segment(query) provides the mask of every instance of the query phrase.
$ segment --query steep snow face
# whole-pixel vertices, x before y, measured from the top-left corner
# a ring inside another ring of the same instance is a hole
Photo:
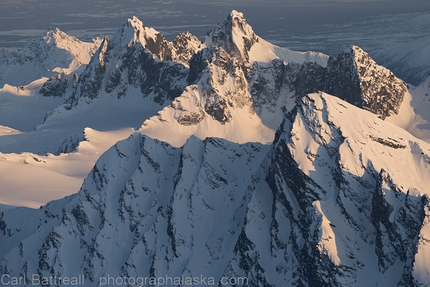
[[[416,87],[412,88],[410,91],[411,96],[408,102],[411,107],[410,109],[413,109],[413,116],[410,120],[405,123],[405,128],[414,135],[427,141],[430,142],[430,116],[428,111],[430,110],[430,75],[425,81]]]
[[[59,76],[46,82],[40,92],[49,95],[62,92],[62,97],[67,99],[66,103],[55,110],[45,118],[45,122],[37,127],[36,134],[41,132],[60,129],[66,121],[70,127],[69,134],[75,134],[88,127],[103,131],[107,130],[139,127],[143,121],[152,116],[182,93],[186,86],[189,69],[181,63],[171,60],[173,56],[177,57],[175,47],[181,50],[181,58],[184,62],[189,60],[189,54],[197,46],[192,35],[179,36],[175,46],[166,40],[154,29],[146,27],[135,17],[127,22],[115,35],[111,40],[105,38],[92,59],[80,76],[74,78]],[[59,137],[51,140],[57,143],[57,150],[67,138]]]
[[[89,61],[100,43],[99,39],[94,40],[93,43],[86,43],[68,35],[56,28],[51,28],[45,35],[34,40],[20,51],[12,53],[5,50],[0,51],[0,103],[1,107],[0,118],[0,124],[25,132],[34,130],[37,125],[42,123],[46,114],[50,112],[64,102],[63,94],[66,89],[74,83],[74,73],[80,73]]]
[[[402,286],[428,285],[430,281],[425,258],[428,223],[428,190],[430,167],[430,145],[414,138],[402,129],[379,119],[375,115],[357,108],[335,97],[324,94],[312,94],[303,98],[301,102],[288,116],[277,133],[272,150],[264,166],[265,172],[253,181],[254,190],[249,203],[244,225],[235,247],[235,258],[230,262],[226,272],[230,276],[244,276],[263,285],[286,286]]]
[[[54,76],[59,73],[63,73],[70,74],[74,72],[78,72],[81,67],[89,63],[90,59],[100,44],[101,40],[96,38],[92,43],[83,42],[72,36],[68,35],[57,28],[50,28],[45,35],[32,41],[20,51],[11,53],[5,50],[0,51],[0,87],[6,84],[14,86],[25,86],[36,80],[41,78]]]
[[[246,278],[246,283],[228,286],[294,286],[411,286],[430,283],[426,262],[429,221],[428,187],[430,183],[430,145],[415,138],[402,129],[335,97],[322,93],[306,95],[287,116],[279,129],[272,146],[249,143],[240,145],[221,139],[208,138],[202,141],[193,136],[179,149],[137,133],[112,147],[97,162],[77,194],[49,204],[38,210],[16,209],[4,211],[0,216],[0,270],[12,276],[73,276],[84,273],[86,286],[98,286],[100,278],[106,276],[126,278],[145,277],[206,277],[218,283],[221,278]],[[28,220],[15,220],[24,217]]]
[[[268,143],[273,141],[274,132],[282,120],[287,106],[291,108],[295,103],[287,99],[290,94],[284,83],[284,71],[288,61],[292,61],[292,65],[299,65],[310,63],[322,68],[319,64],[326,65],[327,57],[322,54],[315,53],[311,55],[282,49],[274,46],[256,35],[246,21],[242,13],[233,10],[228,17],[214,28],[208,35],[205,43],[206,47],[195,54],[190,61],[190,71],[187,81],[188,85],[184,92],[181,96],[176,98],[171,105],[167,106],[155,116],[145,121],[139,131],[150,136],[170,143],[176,146],[182,146],[191,134],[203,139],[209,136],[221,137],[237,143],[254,142]]]
[[[272,141],[274,132],[262,124],[260,118],[255,114],[252,99],[248,91],[248,84],[239,58],[233,57],[222,48],[207,48],[200,52],[192,59],[190,69],[189,85],[181,96],[176,98],[171,104],[158,113],[158,115],[145,121],[139,131],[150,136],[170,143],[176,146],[181,146],[192,134],[202,139],[209,136],[221,137],[238,143],[253,142],[260,142],[267,143]]]
[[[127,140],[118,143],[102,156],[84,183],[78,194],[49,204],[36,212],[18,208],[0,216],[1,270],[9,274],[14,274],[15,266],[26,267],[24,273],[29,274],[73,276],[78,273],[86,274],[86,286],[97,286],[100,276],[182,276],[199,276],[214,277],[218,283],[223,273],[223,268],[234,251],[234,244],[243,221],[248,192],[247,186],[268,148],[259,144],[236,145],[221,139],[208,139],[203,142],[192,136],[180,150],[137,133]],[[13,227],[12,217],[30,214],[28,222],[20,221],[17,226],[21,231]],[[242,169],[236,168],[239,163]]]

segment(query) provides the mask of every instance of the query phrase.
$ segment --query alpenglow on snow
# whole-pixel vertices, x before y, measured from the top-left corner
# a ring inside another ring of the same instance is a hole
[[[66,197],[50,201],[37,209],[0,207],[0,269],[2,284],[15,282],[32,287],[34,277],[40,280],[37,286],[61,286],[64,280],[84,282],[85,286],[101,286],[108,282],[132,286],[145,279],[182,279],[174,283],[163,282],[163,286],[188,286],[184,279],[199,278],[190,285],[202,286],[208,282],[230,286],[423,286],[430,285],[430,271],[427,263],[430,220],[428,193],[430,184],[430,144],[426,136],[429,79],[413,90],[390,71],[374,62],[360,47],[352,46],[334,58],[315,52],[297,52],[271,44],[255,34],[241,12],[233,11],[209,32],[203,42],[189,33],[181,33],[170,43],[155,29],[147,27],[136,17],[129,19],[112,38],[97,39],[92,43],[84,43],[56,29],[50,29],[46,35],[15,54],[1,53],[2,75],[32,66],[32,77],[13,84],[6,77],[0,95],[22,111],[30,111],[27,105],[15,99],[24,95],[45,104],[37,112],[16,122],[0,119],[0,168],[21,172],[27,170],[49,175],[52,182],[63,180],[69,191]],[[22,56],[30,51],[50,51],[42,61]],[[54,57],[70,56],[68,66],[60,69]],[[78,55],[64,43],[86,48]],[[15,191],[14,182],[5,180],[4,186]],[[34,190],[43,186],[35,179]]]

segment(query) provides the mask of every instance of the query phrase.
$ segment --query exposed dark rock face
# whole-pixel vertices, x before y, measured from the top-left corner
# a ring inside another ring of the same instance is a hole
[[[407,90],[407,86],[403,81],[399,79],[389,70],[376,64],[365,52],[358,47],[354,46],[329,61],[326,74],[326,83],[324,89],[325,92],[336,95],[344,100],[378,115],[383,119],[390,115],[397,114],[401,103]]]
[[[0,250],[0,269],[7,274],[15,275],[71,276],[77,272],[84,274],[87,286],[98,286],[98,276],[107,272],[112,276],[193,276],[201,274],[217,282],[223,278],[241,278],[246,281],[226,286],[363,286],[363,281],[370,285],[419,286],[423,281],[416,277],[416,257],[425,240],[422,230],[428,226],[428,198],[397,184],[410,167],[399,173],[389,162],[394,155],[380,154],[382,150],[395,148],[371,140],[370,135],[386,133],[383,121],[367,113],[368,122],[375,122],[378,130],[364,129],[344,120],[351,116],[358,117],[366,113],[338,99],[324,94],[311,94],[303,97],[301,101],[286,117],[270,146],[250,143],[239,145],[222,139],[208,138],[203,141],[193,137],[179,149],[137,133],[118,143],[102,156],[88,176],[78,194],[49,204],[38,210],[14,209],[0,214],[0,241],[5,248]],[[412,145],[400,149],[404,158],[413,158],[419,147]],[[13,220],[22,212],[30,218],[26,222]],[[351,129],[360,133],[356,142],[351,140]],[[399,128],[389,132],[397,138],[403,131]],[[185,125],[194,120],[184,118]]]
[[[199,112],[201,113],[196,112],[192,112],[186,115],[181,115],[177,120],[181,125],[188,126],[196,125],[202,121],[205,117],[206,116],[204,112],[202,111]]]
[[[69,87],[69,77],[66,73],[61,73],[48,79],[42,86],[39,91],[40,95],[41,94],[45,97],[63,97],[66,93]]]
[[[133,46],[128,49],[122,60],[122,65],[118,69],[111,74],[114,79],[120,77],[115,75],[121,75],[124,83],[131,86],[139,87],[144,97],[154,93],[154,101],[161,105],[166,101],[170,101],[179,96],[185,87],[185,80],[188,75],[188,70],[181,64],[169,61],[160,61],[145,49],[140,46]],[[121,83],[121,79],[111,83],[113,88],[117,88]],[[124,76],[125,70],[128,74],[126,77]],[[126,88],[122,88],[121,91]]]
[[[80,142],[85,141],[85,137],[84,136],[80,136],[76,135],[75,136],[71,136],[71,137],[63,141],[56,154],[58,155],[62,153],[69,153],[76,152]]]
[[[293,63],[286,66],[286,72],[290,78],[289,77],[289,81],[294,89],[296,93],[296,97],[299,99],[307,94],[325,90],[324,89],[326,71],[329,67],[326,69],[316,63],[312,62],[307,62],[301,65]],[[337,88],[333,91],[337,92]]]
[[[291,63],[285,66],[284,72],[285,76],[284,82],[288,85],[295,91],[296,100],[299,101],[305,94],[321,91],[334,95],[358,107],[362,108],[380,116],[383,119],[391,115],[397,114],[404,97],[407,92],[407,85],[401,80],[395,77],[394,74],[385,68],[376,64],[365,52],[358,47],[354,46],[349,49],[341,53],[335,58],[330,57],[326,68],[322,67],[316,63],[312,62],[307,62],[303,64]],[[252,92],[253,96],[258,94],[261,89],[257,84]]]
[[[216,52],[214,48],[205,48],[195,54],[190,60],[190,66],[189,75],[187,79],[187,81],[188,85],[195,84],[199,80],[200,80],[203,75],[203,71],[208,68],[208,66],[212,60],[212,54]]]
[[[335,58],[330,58],[328,62],[323,91],[338,96],[346,101],[359,107],[363,107],[363,103],[364,101],[362,95],[363,92],[360,85],[360,78],[356,66],[354,53],[351,51],[346,51],[341,53]]]
[[[84,71],[79,78],[79,81],[71,97],[67,101],[65,105],[65,109],[71,109],[75,105],[76,105],[79,98],[84,97],[88,103],[97,98],[99,93],[102,88],[102,84],[106,71],[106,66],[109,62],[108,52],[109,50],[109,42],[108,38],[105,38],[97,51]]]
[[[201,41],[195,36],[189,33],[180,33],[174,40],[172,44],[176,53],[174,60],[187,66],[188,66],[191,59],[197,52],[201,49],[202,45]]]
[[[248,76],[249,90],[254,102],[254,107],[257,113],[260,113],[265,106],[269,111],[274,112],[277,106],[277,101],[282,93],[282,89],[286,83],[286,74],[288,72],[282,60],[276,59],[266,65],[261,63],[254,63]]]

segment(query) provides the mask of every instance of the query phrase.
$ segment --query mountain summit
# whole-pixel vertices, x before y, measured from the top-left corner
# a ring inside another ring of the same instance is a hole
[[[203,141],[192,136],[180,149],[138,133],[112,147],[97,162],[77,194],[49,204],[37,210],[17,209],[3,212],[0,217],[1,271],[12,276],[30,275],[68,277],[84,274],[87,286],[98,286],[100,278],[107,276],[124,278],[145,277],[210,277],[217,282],[224,278],[247,278],[247,283],[238,286],[280,286],[291,285],[314,286],[362,286],[366,285],[403,286],[417,286],[430,282],[426,263],[429,221],[427,187],[430,183],[430,145],[415,138],[402,129],[380,119],[376,116],[330,95],[321,93],[307,95],[287,116],[278,130],[273,144],[264,146],[256,143],[236,144],[223,139],[208,138]],[[15,220],[26,215],[27,221]]]
[[[15,52],[11,52],[4,50],[0,50],[0,88],[7,84],[13,86],[25,86],[42,77],[50,77],[62,73],[70,74],[75,72],[79,73],[83,66],[88,63],[101,41],[100,39],[94,39],[92,43],[83,42],[75,37],[68,35],[59,29],[51,27],[47,31],[43,36],[36,38],[19,51]]]
[[[249,54],[254,44],[259,43],[259,37],[254,32],[251,26],[247,22],[243,14],[233,10],[226,19],[221,22],[210,32],[208,34],[206,38],[206,43],[208,46],[212,46],[222,47],[227,52],[233,55],[240,55],[244,61],[250,61]]]
[[[341,53],[335,58],[331,58],[328,63],[326,81],[324,91],[336,95],[345,100],[360,107],[379,115],[384,118],[399,112],[400,106],[408,90],[406,84],[387,69],[381,66],[377,65],[375,61],[369,57],[369,55],[360,48],[355,45]]]
[[[393,120],[407,127],[411,118],[425,128],[427,116],[420,118],[415,112],[424,114],[427,108],[430,78],[413,91],[387,69],[377,64],[360,47],[352,46],[334,58],[315,52],[297,52],[271,44],[255,34],[241,13],[233,11],[209,32],[203,43],[189,33],[182,33],[171,42],[135,17],[128,20],[111,39],[105,36],[87,64],[72,72],[65,70],[36,81],[42,88],[8,86],[0,91],[0,100],[13,99],[25,111],[30,112],[31,97],[54,106],[34,131],[22,132],[0,122],[0,198],[13,196],[27,189],[10,188],[12,179],[21,184],[23,174],[32,179],[28,189],[48,193],[47,182],[53,182],[55,193],[70,181],[80,181],[66,197],[48,203],[37,209],[0,207],[0,272],[7,278],[27,278],[26,285],[33,278],[70,278],[80,276],[88,287],[102,286],[101,280],[108,277],[128,285],[137,285],[137,278],[171,278],[177,283],[157,285],[202,286],[205,282],[184,280],[206,278],[215,285],[236,286],[430,286],[430,268],[427,263],[430,221],[430,144],[412,135]],[[51,29],[42,43],[57,50],[62,40],[80,43]],[[0,118],[10,110],[2,104]]]

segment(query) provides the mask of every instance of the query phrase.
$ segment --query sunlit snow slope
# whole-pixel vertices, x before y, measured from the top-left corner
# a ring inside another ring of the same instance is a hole
[[[107,38],[90,43],[84,43],[54,28],[49,29],[45,36],[35,40],[20,52],[13,54],[3,51],[2,79],[9,82],[0,91],[2,136],[0,142],[3,170],[10,170],[2,176],[7,181],[0,192],[4,203],[35,207],[52,199],[56,199],[75,192],[99,155],[118,140],[128,137],[135,128],[149,124],[148,129],[141,128],[141,132],[180,146],[192,135],[204,138],[211,136],[226,138],[238,143],[251,142],[270,143],[284,114],[283,108],[287,103],[291,109],[295,99],[289,100],[282,93],[289,88],[275,81],[282,80],[282,71],[289,62],[305,63],[310,62],[326,65],[328,57],[320,53],[308,52],[297,52],[275,46],[256,36],[241,12],[232,11],[230,15],[213,29],[205,43],[201,43],[196,37],[188,33],[180,34],[170,43],[158,31],[145,26],[136,16],[128,20],[111,39]],[[267,86],[257,92],[272,94],[272,99],[267,102],[261,95],[257,102],[251,95],[264,76]],[[31,180],[22,181],[20,174],[39,174]],[[10,82],[9,76],[16,80]],[[21,80],[14,74],[22,76]],[[258,112],[253,111],[257,105]]]
[[[209,138],[202,140],[192,136],[180,149],[138,133],[118,143],[101,156],[77,194],[49,204],[39,210],[17,209],[5,211],[0,218],[1,270],[13,276],[36,274],[43,276],[74,276],[85,273],[86,286],[98,286],[100,277],[109,275],[115,277],[155,276],[188,277],[200,276],[213,277],[216,283],[222,278],[247,278],[251,283],[243,286],[417,286],[430,283],[426,261],[429,221],[428,187],[430,183],[430,145],[412,136],[404,130],[346,102],[324,93],[306,95],[287,116],[278,130],[273,144],[269,146],[254,143],[238,144],[222,139]],[[27,221],[16,221],[21,216],[29,217]]]

